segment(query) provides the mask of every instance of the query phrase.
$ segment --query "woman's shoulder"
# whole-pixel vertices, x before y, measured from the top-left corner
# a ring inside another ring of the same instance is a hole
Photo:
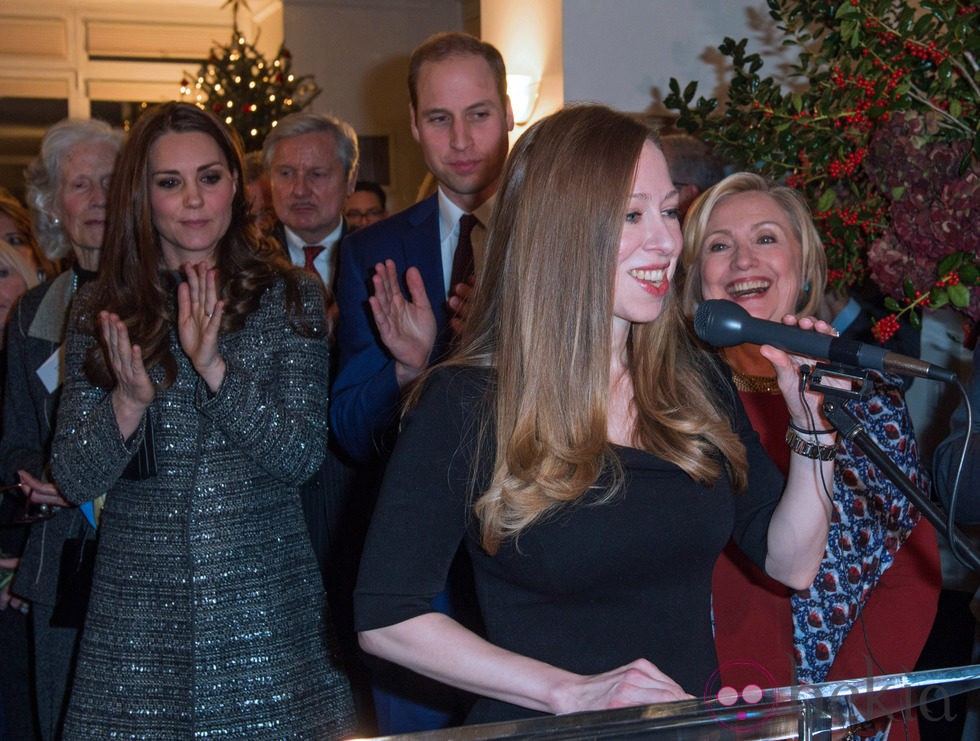
[[[428,409],[437,409],[452,413],[462,410],[471,410],[478,404],[487,399],[492,392],[494,376],[491,368],[452,364],[441,364],[432,368],[421,381],[416,400],[418,406]]]
[[[424,380],[426,393],[435,390],[446,391],[460,395],[469,395],[476,393],[482,396],[490,389],[494,378],[493,370],[488,367],[443,363],[433,367]]]

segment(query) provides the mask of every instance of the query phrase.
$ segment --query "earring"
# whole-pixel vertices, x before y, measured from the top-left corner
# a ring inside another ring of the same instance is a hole
[[[54,227],[60,226],[60,219],[57,217],[52,217],[52,223]]]
[[[811,286],[809,281],[808,281],[804,283],[803,287],[803,291],[807,293],[809,293],[811,289]]]

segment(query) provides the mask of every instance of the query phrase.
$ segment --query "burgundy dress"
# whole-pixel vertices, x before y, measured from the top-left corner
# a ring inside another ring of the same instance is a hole
[[[812,588],[796,593],[770,578],[729,544],[716,564],[713,575],[713,600],[716,648],[723,682],[739,690],[753,683],[765,688],[912,671],[932,626],[942,579],[935,530],[891,483],[870,464],[857,447],[845,442],[839,446],[833,489],[836,510],[824,562]],[[875,391],[868,400],[847,403],[865,425],[865,429],[924,490],[929,481],[916,453],[916,444],[900,388],[885,377],[874,377]],[[788,470],[790,452],[784,438],[789,418],[782,395],[762,392],[739,392],[745,408],[767,451],[784,473]],[[900,720],[892,724],[891,737],[905,739],[905,728]],[[919,738],[915,722],[909,722],[909,738]]]

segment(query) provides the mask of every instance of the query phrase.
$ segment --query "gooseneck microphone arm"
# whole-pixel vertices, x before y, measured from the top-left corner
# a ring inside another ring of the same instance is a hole
[[[827,359],[844,367],[872,369],[959,384],[959,380],[953,371],[911,357],[889,352],[883,348],[755,318],[736,303],[725,300],[705,300],[697,307],[694,322],[695,333],[704,341],[720,348],[746,343],[771,345],[789,353]],[[980,573],[980,553],[936,504],[932,502],[888,456],[865,430],[859,421],[841,402],[853,392],[821,385],[820,390],[824,395],[823,410],[827,419],[843,438],[854,442],[903,493],[949,542],[954,554],[969,568]]]
[[[980,553],[954,524],[951,528],[943,511],[924,494],[912,481],[901,468],[897,466],[866,431],[855,415],[836,399],[833,391],[823,387],[824,399],[822,408],[827,419],[843,438],[854,442],[879,469],[885,473],[888,477],[930,522],[936,530],[947,538],[953,551],[967,567],[980,574]]]

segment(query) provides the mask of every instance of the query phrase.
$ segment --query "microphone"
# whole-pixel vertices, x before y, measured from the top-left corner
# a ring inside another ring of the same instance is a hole
[[[727,347],[744,343],[767,344],[790,353],[825,359],[844,365],[937,380],[953,384],[959,380],[953,371],[916,358],[892,352],[877,346],[792,327],[779,323],[755,318],[736,303],[721,299],[704,300],[695,311],[694,329],[699,338],[714,346]]]

